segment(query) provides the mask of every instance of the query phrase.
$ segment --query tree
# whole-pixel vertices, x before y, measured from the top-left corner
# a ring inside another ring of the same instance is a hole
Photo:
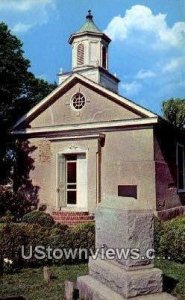
[[[172,99],[167,100],[162,103],[162,108],[164,117],[170,122],[176,126],[181,128],[185,128],[185,99],[174,98],[170,98]]]
[[[5,23],[0,23],[0,129],[0,161],[1,177],[4,177],[3,169],[7,169],[7,161],[6,157],[9,146],[11,142],[8,131],[13,124],[34,105],[42,99],[56,87],[56,84],[50,84],[43,80],[36,78],[29,70],[30,64],[29,60],[24,57],[24,53],[21,41],[15,36],[10,31]]]
[[[22,44],[20,40],[15,36],[11,33],[6,24],[0,22],[0,114],[1,122],[3,121],[6,126],[11,125],[23,114],[35,104],[39,101],[56,87],[56,84],[49,84],[45,81],[37,78],[29,71],[30,63],[28,59],[24,58],[24,52],[22,48]]]
[[[41,79],[36,78],[29,70],[30,66],[29,60],[24,57],[24,52],[22,48],[23,44],[16,36],[12,34],[5,23],[0,23],[0,184],[6,184],[12,177],[11,173],[12,167],[16,167],[20,162],[19,158],[24,157],[23,161],[25,162],[29,157],[29,152],[32,151],[27,144],[23,147],[12,138],[9,133],[9,130],[14,123],[24,114],[53,90],[56,86],[56,84],[51,84]],[[29,179],[29,170],[32,168],[31,163],[26,170],[25,166],[19,168],[25,174],[16,174],[16,177],[18,184],[13,183],[16,188],[13,192],[14,201],[18,196],[20,199],[20,190],[24,199],[24,197],[21,186],[32,188]],[[0,208],[1,206],[1,191],[0,193]],[[19,194],[15,193],[19,190]],[[8,197],[8,201],[10,201],[10,197]],[[3,206],[5,202],[3,199]]]

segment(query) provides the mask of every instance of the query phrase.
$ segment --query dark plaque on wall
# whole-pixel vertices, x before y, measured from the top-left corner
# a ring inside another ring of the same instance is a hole
[[[137,186],[135,185],[119,185],[118,188],[118,196],[127,197],[131,197],[137,199]]]

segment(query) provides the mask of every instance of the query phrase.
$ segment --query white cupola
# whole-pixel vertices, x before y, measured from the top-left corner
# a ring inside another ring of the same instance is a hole
[[[93,17],[89,9],[84,25],[75,33],[71,35],[69,39],[69,43],[72,47],[72,71],[73,73],[77,72],[90,79],[98,83],[115,92],[118,92],[118,87],[119,79],[113,75],[108,72],[108,47],[111,40],[108,36],[100,31],[93,21]],[[66,78],[70,76],[70,73],[59,73],[59,83],[62,83]]]
[[[96,25],[94,24],[93,17],[89,9],[85,24],[75,33],[70,36],[69,42],[72,46],[72,69],[75,70],[81,68],[97,67],[99,66],[105,68],[103,69],[108,69],[108,46],[110,42],[110,38],[100,31]]]

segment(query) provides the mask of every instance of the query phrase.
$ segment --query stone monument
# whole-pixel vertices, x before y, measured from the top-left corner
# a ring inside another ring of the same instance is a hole
[[[166,293],[162,293],[162,273],[160,269],[154,268],[153,261],[153,211],[140,209],[135,199],[124,199],[119,197],[114,199],[110,199],[101,203],[97,209],[96,214],[96,248],[99,252],[97,259],[90,258],[89,263],[89,275],[77,278],[77,286],[79,290],[81,299],[88,300],[122,300],[126,299],[141,300],[170,300],[177,299]],[[125,256],[119,256],[124,249]]]

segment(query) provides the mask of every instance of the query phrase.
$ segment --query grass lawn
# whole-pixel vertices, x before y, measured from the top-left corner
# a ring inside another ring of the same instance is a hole
[[[53,275],[52,281],[50,285],[46,284],[43,280],[43,268],[33,269],[23,269],[19,273],[11,275],[3,275],[3,277],[0,277],[0,297],[24,296],[26,300],[40,300],[44,299],[55,300],[62,300],[64,291],[64,280],[75,280],[79,276],[87,274],[88,269],[86,264],[80,264],[78,265],[69,265],[55,266],[51,267]],[[179,264],[169,261],[165,261],[161,260],[156,262],[155,266],[162,269],[165,275],[164,281],[164,285],[165,291],[177,296],[177,300],[185,300],[185,265]]]
[[[50,285],[44,282],[43,277],[43,268],[33,269],[24,269],[20,271],[21,272],[16,274],[10,275],[3,275],[0,279],[0,297],[8,297],[23,296],[27,300],[35,300],[39,299],[40,300],[44,299],[51,300],[62,300],[64,293],[64,280],[75,280],[79,276],[87,274],[88,270],[86,264],[80,264],[78,265],[69,265],[55,266],[51,267],[53,277],[52,281]]]
[[[167,292],[172,294],[176,296],[178,300],[185,300],[185,264],[179,264],[172,261],[166,260],[159,260],[161,261],[156,261],[155,266],[159,268],[163,271],[164,275],[164,290]]]

